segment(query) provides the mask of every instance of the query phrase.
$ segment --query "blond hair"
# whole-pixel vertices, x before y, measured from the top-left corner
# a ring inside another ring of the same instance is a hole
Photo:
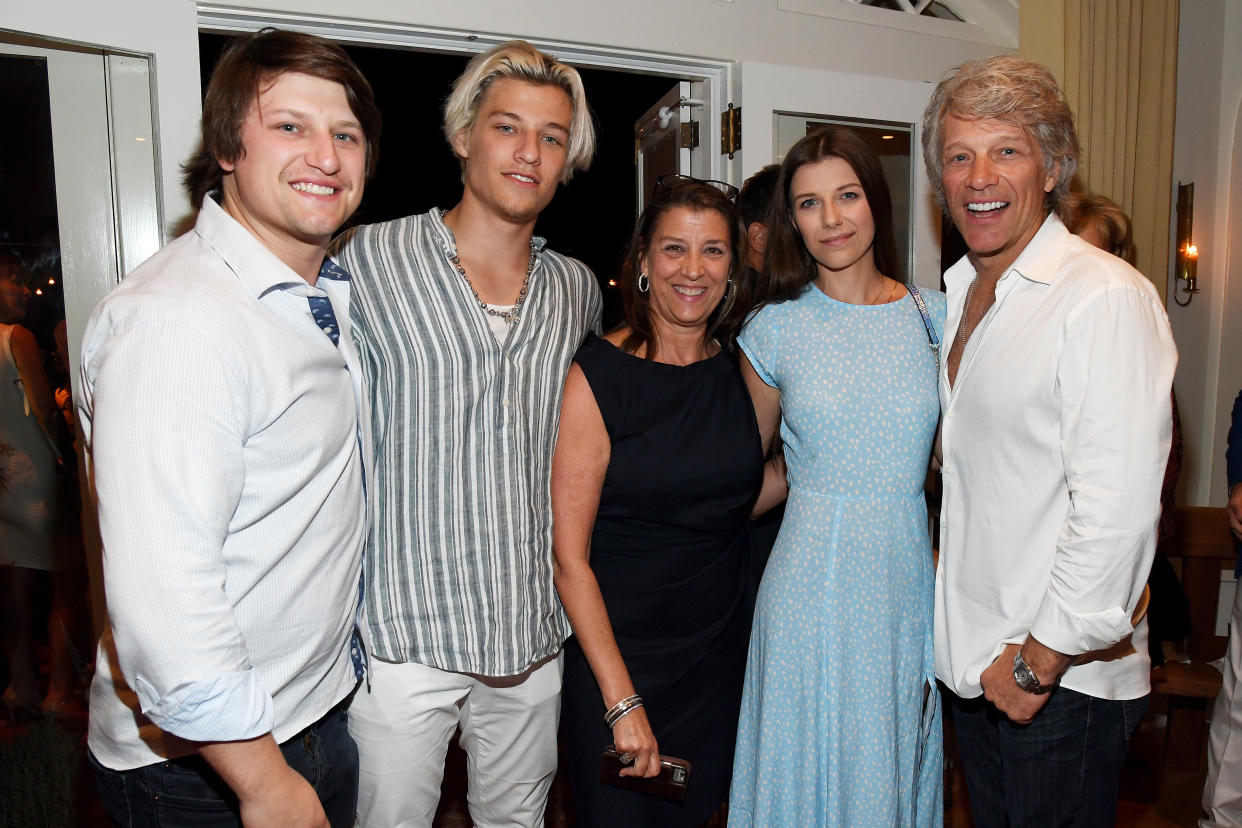
[[[561,182],[568,181],[577,170],[588,168],[595,150],[595,133],[581,78],[575,69],[540,51],[526,41],[514,40],[499,45],[474,57],[455,83],[444,109],[444,134],[452,147],[456,135],[472,128],[484,96],[491,83],[498,79],[511,78],[541,85],[547,85],[562,89],[570,99],[573,115],[569,130],[569,142]]]

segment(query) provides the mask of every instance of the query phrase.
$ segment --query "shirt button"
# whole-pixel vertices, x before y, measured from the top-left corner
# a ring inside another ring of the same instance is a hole
[[[504,407],[509,407],[510,403],[509,399],[505,398],[502,403]]]

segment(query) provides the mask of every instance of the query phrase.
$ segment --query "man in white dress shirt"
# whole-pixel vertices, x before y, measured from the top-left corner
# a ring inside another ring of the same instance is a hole
[[[936,671],[953,714],[976,825],[1113,825],[1120,768],[1150,691],[1145,620],[1132,624],[1154,553],[1161,484],[1172,433],[1168,400],[1177,355],[1160,298],[1147,279],[1123,262],[1068,233],[1061,215],[1079,153],[1071,111],[1047,69],[1010,55],[964,64],[940,82],[924,115],[923,151],[935,191],[970,252],[945,274],[952,340],[941,381],[943,484],[940,558],[936,584]]]
[[[104,804],[117,825],[352,825],[357,795],[357,750],[348,734],[345,709],[362,670],[362,655],[354,643],[365,527],[365,494],[358,363],[349,328],[349,275],[324,258],[330,237],[356,209],[373,162],[380,121],[369,84],[339,46],[308,35],[270,30],[234,41],[220,59],[203,104],[203,146],[184,168],[193,203],[200,210],[195,227],[140,266],[95,309],[84,338],[82,422],[98,496],[109,626],[101,639],[91,697],[89,748]]]

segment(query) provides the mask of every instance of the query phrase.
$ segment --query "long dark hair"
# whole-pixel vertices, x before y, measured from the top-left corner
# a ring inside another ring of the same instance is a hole
[[[646,359],[654,359],[658,347],[652,322],[649,293],[639,291],[640,256],[648,252],[654,231],[665,214],[677,208],[688,208],[696,212],[715,211],[724,217],[728,226],[731,255],[729,278],[731,282],[719,304],[708,318],[704,334],[705,342],[715,338],[730,354],[734,352],[736,335],[750,306],[748,291],[740,276],[746,260],[745,239],[737,209],[726,194],[712,185],[689,179],[678,179],[659,187],[638,221],[623,265],[620,282],[625,324],[630,329],[621,346],[626,352],[635,353],[641,347],[646,346]]]
[[[891,196],[878,156],[862,137],[848,127],[826,126],[805,136],[790,149],[782,162],[777,185],[777,197],[773,199],[767,221],[768,243],[756,304],[766,304],[796,299],[817,276],[817,266],[793,221],[790,189],[794,175],[802,167],[831,158],[838,158],[848,163],[858,177],[871,212],[875,230],[872,248],[875,266],[880,273],[903,283],[905,279],[898,259],[892,216]]]

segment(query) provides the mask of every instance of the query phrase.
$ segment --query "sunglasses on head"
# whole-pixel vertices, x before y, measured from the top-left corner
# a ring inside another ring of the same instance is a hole
[[[656,179],[656,193],[666,191],[679,182],[692,182],[710,186],[722,192],[731,202],[736,198],[739,192],[738,188],[726,182],[709,179],[701,179],[681,174],[665,174]]]

